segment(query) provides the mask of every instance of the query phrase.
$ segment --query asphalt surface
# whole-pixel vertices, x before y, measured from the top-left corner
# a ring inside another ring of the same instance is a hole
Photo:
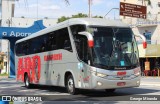
[[[19,96],[23,97],[30,96],[38,97],[42,97],[42,101],[46,101],[44,102],[33,102],[39,104],[43,103],[47,104],[52,103],[57,104],[70,104],[75,103],[82,104],[80,103],[98,104],[105,104],[106,102],[109,103],[119,103],[123,102],[125,104],[134,104],[134,101],[131,101],[131,98],[134,97],[156,97],[158,101],[154,101],[154,104],[156,104],[160,103],[160,78],[156,77],[142,77],[141,79],[141,83],[140,87],[134,88],[128,88],[115,90],[117,91],[113,93],[107,93],[103,90],[80,90],[80,93],[76,95],[71,95],[67,93],[65,88],[61,87],[49,86],[35,86],[34,88],[30,89],[25,88],[23,83],[15,82],[17,81],[13,78],[0,78],[0,95],[9,95],[17,97]],[[141,101],[140,104],[142,103],[146,104],[145,101]],[[18,104],[23,102],[16,102]],[[150,102],[148,101],[147,101],[147,104]]]

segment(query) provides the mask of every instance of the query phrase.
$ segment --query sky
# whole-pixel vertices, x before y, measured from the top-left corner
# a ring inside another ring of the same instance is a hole
[[[63,1],[65,0],[16,0],[15,5],[15,17],[20,17],[25,16],[23,17],[38,18],[42,18],[46,17],[51,18],[59,18],[62,16],[71,17],[71,16],[79,13],[88,14],[88,0],[69,0],[70,4],[68,5]],[[109,14],[105,17],[108,18],[114,18],[118,19],[119,17],[119,10],[117,9],[113,9],[110,13],[109,11],[113,8],[119,8],[119,6],[120,0],[92,0],[91,11],[92,16],[98,15],[103,17],[104,15],[108,13]]]

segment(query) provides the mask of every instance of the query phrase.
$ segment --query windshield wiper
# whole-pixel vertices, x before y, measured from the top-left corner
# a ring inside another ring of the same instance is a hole
[[[110,67],[109,66],[97,63],[94,63],[94,66],[105,69],[109,69]]]

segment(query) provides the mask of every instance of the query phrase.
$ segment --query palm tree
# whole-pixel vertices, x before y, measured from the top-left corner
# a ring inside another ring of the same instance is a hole
[[[146,0],[148,1],[148,5],[151,5],[151,0]]]
[[[148,5],[151,5],[151,0],[146,0],[148,3]]]
[[[144,2],[144,5],[146,5],[145,1],[147,1],[149,6],[150,4],[151,6],[151,0],[142,0],[142,6]]]
[[[67,4],[69,5],[69,0],[64,0],[66,3]]]

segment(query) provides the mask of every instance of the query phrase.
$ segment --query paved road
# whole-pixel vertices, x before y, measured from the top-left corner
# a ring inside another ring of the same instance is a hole
[[[14,80],[16,79],[0,79],[0,95],[29,95],[29,96],[33,95],[40,96],[38,95],[43,96],[43,99],[58,101],[70,101],[75,102],[73,103],[79,102],[83,103],[87,101],[92,101],[94,102],[90,104],[98,104],[100,103],[96,101],[101,101],[101,104],[105,103],[106,100],[108,103],[119,103],[120,100],[128,100],[126,103],[129,103],[130,98],[132,97],[136,97],[140,96],[141,97],[149,95],[151,95],[150,97],[154,97],[153,95],[160,95],[160,78],[148,78],[144,77],[146,78],[142,78],[141,83],[142,83],[140,87],[136,88],[131,88],[119,89],[115,92],[111,94],[107,94],[105,91],[101,90],[96,90],[92,91],[86,90],[81,90],[80,94],[76,95],[68,95],[70,94],[66,93],[65,88],[49,86],[36,86],[35,88],[31,89],[27,89],[25,88],[23,83],[19,83]],[[158,98],[159,100],[157,104],[160,103],[160,98]],[[63,104],[65,102],[58,102],[61,104],[61,103]],[[142,102],[145,104],[147,104],[143,102],[145,101]],[[71,102],[67,103],[70,104]],[[124,103],[126,102],[122,102]],[[133,102],[131,103],[133,104]],[[135,104],[137,104],[136,102]]]

